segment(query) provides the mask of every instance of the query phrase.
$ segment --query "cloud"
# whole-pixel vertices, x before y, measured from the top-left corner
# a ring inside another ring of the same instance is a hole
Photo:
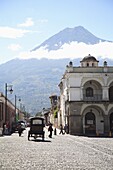
[[[18,44],[11,44],[8,46],[8,50],[9,49],[13,51],[17,51],[21,49],[21,46]]]
[[[49,21],[46,19],[39,19],[38,22],[41,23],[47,23]]]
[[[25,22],[21,24],[16,25],[19,27],[29,27],[34,25],[34,23],[32,19],[33,18],[27,18]]]
[[[15,29],[16,28],[6,27],[0,27],[0,37],[5,38],[13,38],[11,39],[19,38],[25,36],[23,35],[32,31],[29,30]]]
[[[71,59],[82,58],[90,54],[97,58],[101,57],[102,58],[106,58],[113,59],[113,43],[109,42],[101,42],[97,44],[93,45],[88,45],[84,43],[81,43],[73,42],[69,44],[64,44],[61,48],[61,49],[54,51],[49,51],[43,47],[35,51],[29,52],[22,52],[19,56],[19,58],[24,59],[36,58],[39,59],[43,58],[54,59],[58,59],[69,58]]]

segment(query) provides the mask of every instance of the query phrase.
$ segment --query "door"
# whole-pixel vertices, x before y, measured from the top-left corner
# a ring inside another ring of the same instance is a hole
[[[88,135],[95,135],[96,133],[96,122],[94,113],[90,112],[88,112],[85,116],[85,134]]]

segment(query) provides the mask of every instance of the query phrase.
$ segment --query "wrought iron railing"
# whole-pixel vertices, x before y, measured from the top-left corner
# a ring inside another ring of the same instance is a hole
[[[83,100],[86,101],[102,101],[102,94],[94,94],[93,96],[89,97],[87,97],[84,93],[83,95]]]

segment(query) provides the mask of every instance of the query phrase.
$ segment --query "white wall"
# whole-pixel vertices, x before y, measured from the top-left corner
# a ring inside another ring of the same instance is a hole
[[[81,79],[78,75],[77,77],[75,76],[71,77],[70,76],[68,83],[70,88],[71,87],[76,87],[81,85]]]
[[[102,115],[97,115],[96,118],[96,132],[100,133],[98,134],[103,134],[104,132],[104,122],[101,122],[105,120],[104,119]]]
[[[69,95],[69,101],[77,101],[81,99],[80,96],[80,88],[70,88]]]

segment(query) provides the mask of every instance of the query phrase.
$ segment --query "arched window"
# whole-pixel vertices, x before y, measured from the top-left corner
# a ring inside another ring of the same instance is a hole
[[[89,86],[86,90],[86,97],[93,97],[93,89],[90,87]]]

